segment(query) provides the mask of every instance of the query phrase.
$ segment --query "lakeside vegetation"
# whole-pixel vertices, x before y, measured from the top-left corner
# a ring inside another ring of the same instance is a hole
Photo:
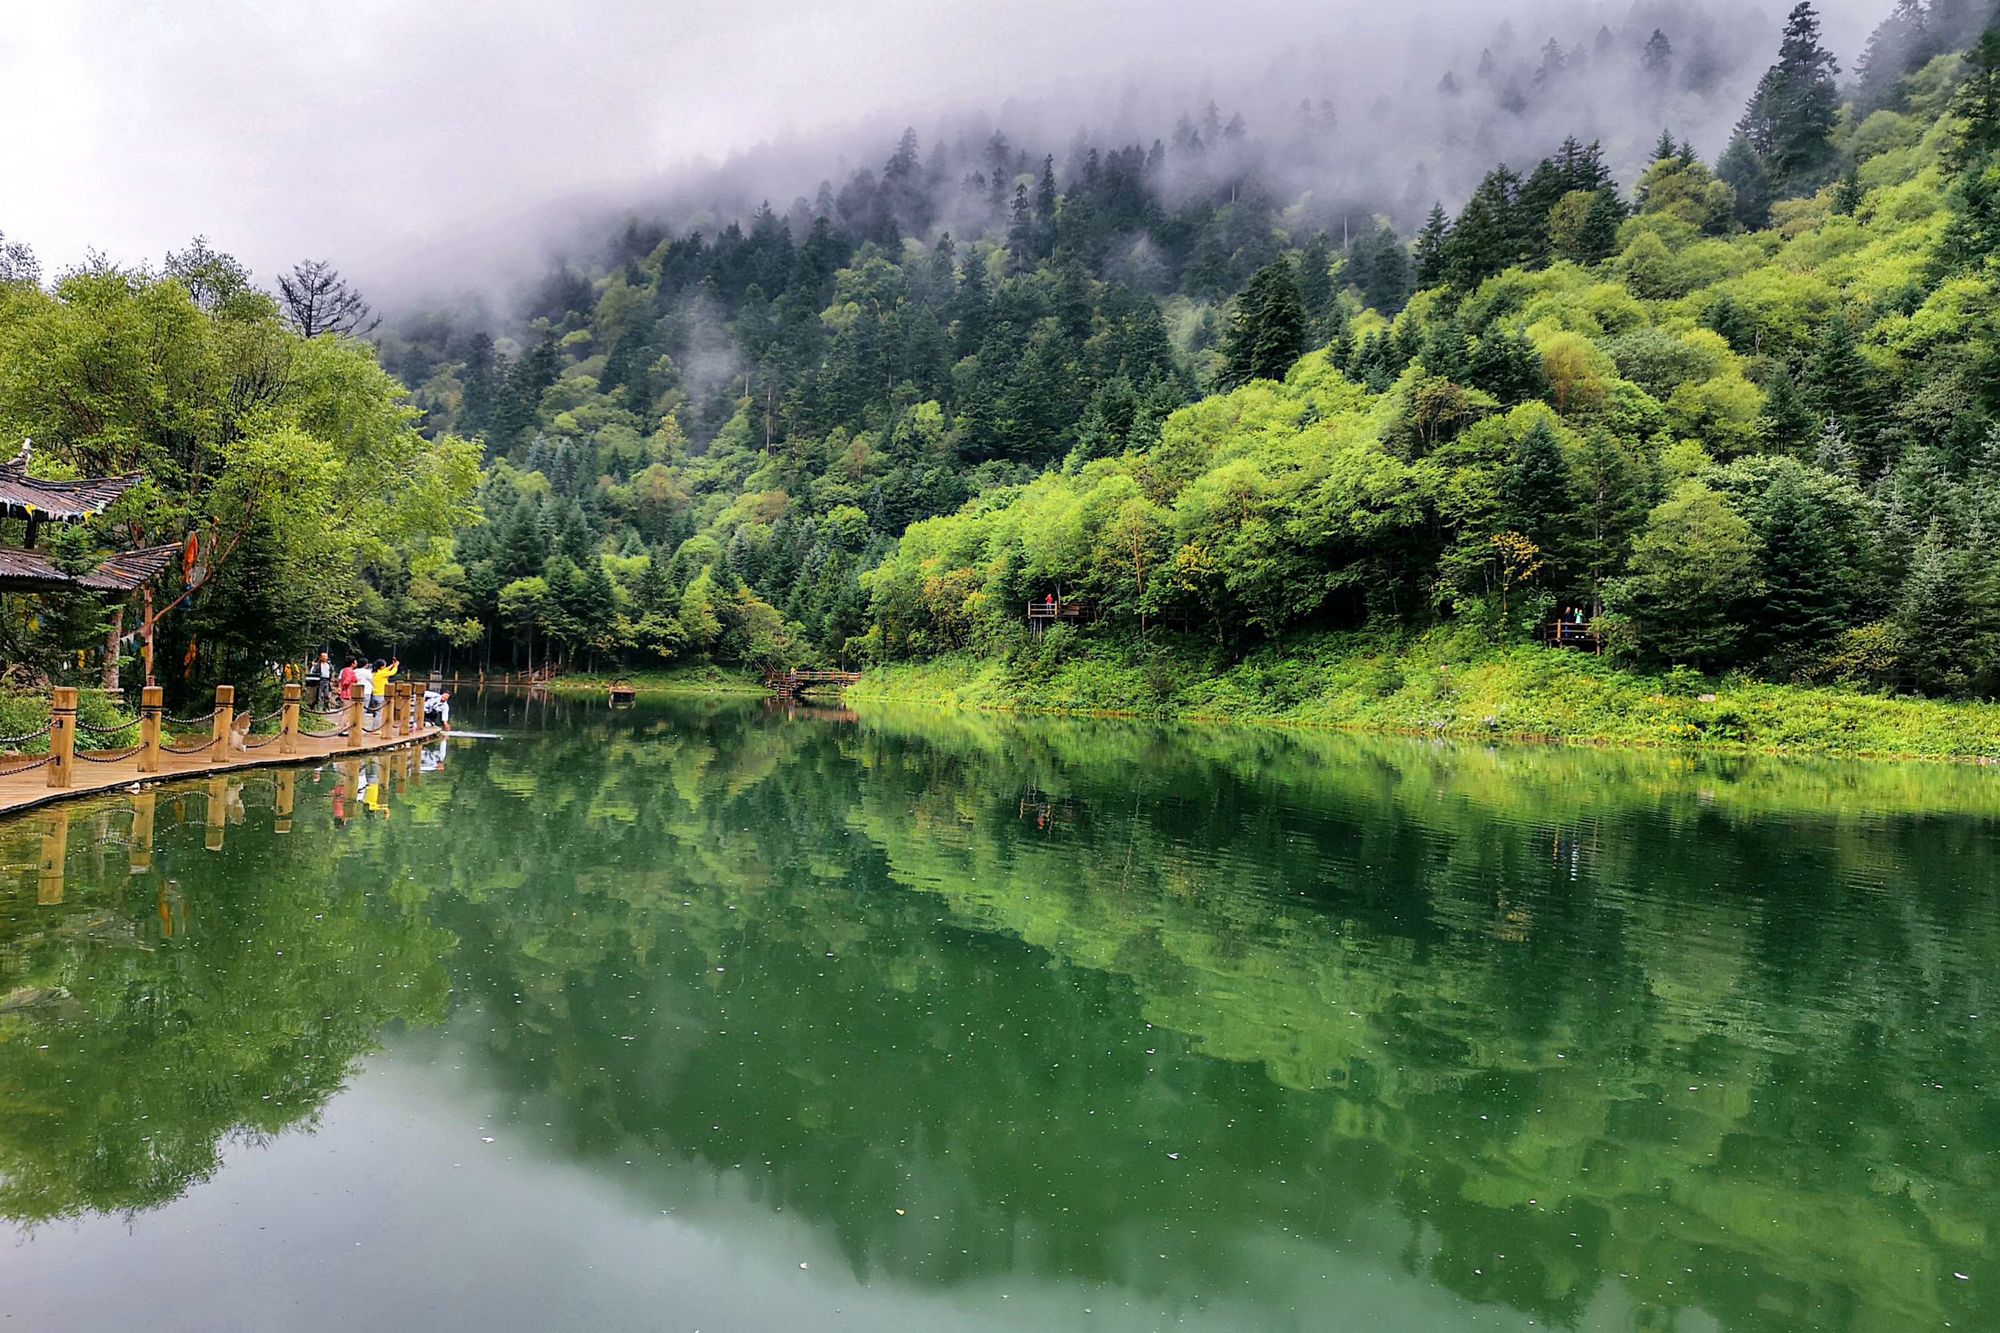
[[[849,703],[870,706],[903,703],[992,711],[1039,711],[1343,728],[1439,736],[1830,756],[2000,761],[2000,711],[1987,704],[1889,696],[1852,689],[1780,685],[1734,677],[1713,681],[1686,670],[1654,675],[1618,669],[1600,658],[1524,645],[1465,644],[1440,633],[1391,641],[1335,634],[1296,638],[1259,648],[1238,659],[1195,645],[1177,650],[1076,636],[1041,651],[997,658],[961,654],[873,668],[844,694]]]

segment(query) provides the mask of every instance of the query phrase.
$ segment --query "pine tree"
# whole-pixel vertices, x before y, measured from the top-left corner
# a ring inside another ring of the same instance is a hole
[[[1444,248],[1447,279],[1455,286],[1467,290],[1525,258],[1527,236],[1519,215],[1520,176],[1503,165],[1487,175],[1471,196],[1452,229]]]
[[[1860,351],[1858,330],[1850,319],[1842,316],[1830,320],[1818,330],[1815,351],[1807,362],[1801,388],[1806,399],[1819,415],[1837,420],[1865,466],[1872,468],[1882,461],[1874,455],[1881,403],[1873,368]]]
[[[1238,299],[1224,347],[1224,365],[1219,383],[1230,389],[1257,379],[1282,380],[1304,350],[1306,333],[1304,313],[1289,263],[1281,258],[1254,275],[1247,289]]]
[[[1600,262],[1616,252],[1619,231],[1627,216],[1627,210],[1614,188],[1607,186],[1595,191],[1579,237],[1580,256],[1587,262]]]
[[[1445,280],[1447,267],[1447,245],[1451,232],[1451,224],[1441,204],[1437,203],[1433,207],[1424,227],[1418,236],[1415,247],[1415,278],[1419,288],[1426,289],[1437,286]]]
[[[1761,79],[1717,173],[1739,190],[1739,212],[1749,225],[1761,225],[1770,199],[1808,193],[1823,185],[1834,173],[1838,160],[1831,139],[1840,102],[1835,81],[1839,65],[1820,43],[1820,20],[1809,0],[1800,0],[1788,17],[1777,63]],[[1744,207],[1741,198],[1746,184],[1758,187],[1759,208]]]
[[[1773,376],[1767,388],[1767,397],[1760,424],[1760,432],[1764,445],[1774,452],[1800,455],[1814,442],[1819,419],[1800,391],[1790,371],[1781,368]]]
[[[1987,30],[1967,54],[1963,80],[1951,106],[1963,127],[1951,155],[1953,167],[1964,174],[2000,150],[2000,19],[1996,19],[1995,25]]]
[[[1672,159],[1679,155],[1679,151],[1670,129],[1663,129],[1661,137],[1656,144],[1653,155],[1653,161],[1664,161]]]
[[[1857,163],[1850,162],[1841,177],[1833,199],[1833,208],[1836,214],[1850,217],[1856,213],[1864,197],[1864,191],[1861,183]]]
[[[1856,103],[1862,113],[1897,104],[1902,80],[1933,55],[1924,0],[1898,0],[1893,10],[1871,33],[1857,69]]]
[[[1976,638],[1968,632],[1973,610],[1968,593],[1973,573],[1963,555],[1951,549],[1935,528],[1917,548],[1903,583],[1895,620],[1901,638],[1900,653],[1908,684],[1926,694],[1956,694],[1968,687],[1975,664],[1968,660],[1968,647]]]
[[[1671,68],[1673,53],[1672,43],[1664,31],[1656,28],[1646,42],[1642,54],[1642,68],[1656,80],[1663,80]]]
[[[1716,165],[1716,176],[1734,189],[1734,216],[1739,224],[1753,230],[1763,227],[1768,221],[1773,192],[1765,159],[1756,149],[1746,128],[1740,124]]]
[[[1409,255],[1391,227],[1379,224],[1358,242],[1355,248],[1359,283],[1365,304],[1375,310],[1391,316],[1401,311],[1409,298],[1411,277]]]
[[[1795,470],[1779,471],[1764,499],[1758,530],[1758,562],[1764,597],[1757,624],[1766,655],[1781,661],[1798,661],[1808,656],[1841,628],[1845,611],[1844,580],[1829,526]]]
[[[1035,201],[1035,244],[1037,258],[1046,258],[1052,252],[1056,228],[1058,196],[1051,155],[1045,155]]]
[[[1330,338],[1333,307],[1338,295],[1332,279],[1332,252],[1324,232],[1315,235],[1301,253],[1299,264],[1298,291],[1307,322],[1309,341],[1321,344]]]
[[[1008,234],[1009,249],[1012,254],[1015,272],[1025,272],[1029,267],[1036,250],[1036,230],[1033,212],[1025,182],[1017,182],[1011,212],[1011,221]]]
[[[1538,397],[1546,387],[1541,356],[1525,333],[1503,331],[1496,328],[1480,338],[1472,353],[1466,372],[1471,385],[1493,395],[1504,405],[1511,406]]]
[[[522,496],[515,504],[508,518],[499,556],[499,562],[504,582],[539,575],[546,561],[549,547],[541,525],[539,507],[528,497]]]
[[[1501,514],[1504,527],[1528,536],[1539,547],[1554,577],[1567,573],[1576,501],[1571,468],[1560,441],[1546,418],[1538,418],[1516,444],[1503,477],[1501,491]]]

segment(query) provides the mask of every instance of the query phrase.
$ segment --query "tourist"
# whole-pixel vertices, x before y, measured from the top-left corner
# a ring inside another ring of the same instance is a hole
[[[364,712],[372,712],[374,708],[375,680],[373,668],[366,660],[361,660],[355,668],[355,690],[362,703]]]
[[[308,668],[308,680],[312,686],[313,707],[323,710],[329,706],[333,683],[334,673],[328,653],[322,652]]]
[[[358,681],[358,659],[350,658],[349,663],[340,671],[338,679],[338,697],[343,706],[351,701]]]
[[[389,682],[400,671],[400,659],[396,658],[385,665],[380,659],[377,660],[374,677],[375,692],[380,696],[387,697]]]
[[[423,697],[423,717],[426,724],[438,726],[449,731],[450,693],[427,687]]]

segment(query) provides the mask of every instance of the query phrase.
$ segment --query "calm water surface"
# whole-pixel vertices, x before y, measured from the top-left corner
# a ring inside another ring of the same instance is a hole
[[[0,824],[0,1324],[27,1329],[1411,1329],[2000,1329],[2000,1060],[1992,992],[2000,967],[2000,774],[1944,767],[1790,765],[925,714],[778,713],[756,705],[491,704],[463,721],[500,736],[395,759],[162,788]]]

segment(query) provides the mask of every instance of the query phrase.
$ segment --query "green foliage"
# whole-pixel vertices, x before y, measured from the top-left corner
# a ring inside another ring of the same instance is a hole
[[[364,343],[335,336],[304,339],[281,318],[272,299],[248,287],[239,265],[197,243],[158,274],[99,266],[67,273],[46,290],[23,283],[0,285],[0,436],[34,439],[36,466],[52,477],[143,471],[146,480],[106,515],[55,541],[62,560],[85,569],[107,550],[199,538],[207,577],[189,600],[168,588],[159,600],[170,612],[159,628],[159,675],[177,693],[199,694],[218,680],[246,680],[274,657],[287,657],[355,629],[365,566],[419,550],[462,519],[475,476],[477,448],[449,436],[427,439],[405,394]],[[9,658],[54,669],[63,657],[101,647],[104,605],[75,596],[34,599],[41,631],[32,642],[10,645]]]

